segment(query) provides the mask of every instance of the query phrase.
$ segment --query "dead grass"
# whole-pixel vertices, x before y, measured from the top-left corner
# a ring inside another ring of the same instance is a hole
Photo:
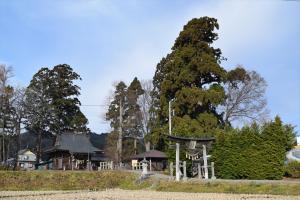
[[[300,195],[300,184],[295,184],[273,183],[272,184],[266,183],[244,183],[214,182],[216,183],[208,182],[191,182],[181,183],[171,182],[163,181],[165,182],[160,182],[156,188],[157,191],[180,192],[208,193],[224,193],[247,194],[261,194],[284,195]]]
[[[114,171],[97,172],[79,171],[34,171],[30,172],[22,171],[0,171],[0,190],[41,190],[98,190],[108,188],[115,188],[119,186],[124,182],[133,182],[135,179],[134,175],[130,173]]]
[[[33,171],[29,172],[21,171],[0,171],[0,191],[38,191],[61,190],[103,190],[109,188],[119,188],[129,190],[139,190],[143,189],[170,192],[210,193],[224,193],[247,194],[262,194],[285,195],[300,195],[300,184],[295,183],[293,184],[287,184],[280,182],[269,183],[241,182],[220,181],[212,182],[196,181],[198,182],[182,182],[178,183],[173,181],[169,181],[155,178],[149,179],[141,183],[137,181],[138,175],[129,172],[113,171],[92,172],[84,171]]]

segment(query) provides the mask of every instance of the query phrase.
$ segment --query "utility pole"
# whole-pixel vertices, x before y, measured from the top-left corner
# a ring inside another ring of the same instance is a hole
[[[119,105],[119,129],[118,144],[117,148],[118,154],[118,159],[120,166],[122,162],[122,129],[123,113],[122,100],[120,100]]]

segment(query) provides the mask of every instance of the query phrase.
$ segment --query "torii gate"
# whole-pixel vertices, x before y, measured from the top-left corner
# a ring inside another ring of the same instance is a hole
[[[184,146],[187,151],[186,156],[188,158],[193,160],[194,161],[199,161],[198,168],[198,174],[199,178],[202,178],[201,171],[200,162],[200,158],[204,158],[203,159],[204,167],[204,178],[208,180],[208,164],[207,157],[208,159],[207,152],[207,148],[210,148],[214,140],[215,142],[215,137],[203,138],[189,138],[177,136],[170,135],[166,135],[167,139],[176,143],[176,179],[174,180],[179,181],[180,179],[180,156],[179,158],[180,152],[180,144]],[[215,179],[214,172],[214,167],[212,162],[212,179]],[[202,157],[200,155],[202,150]],[[186,171],[185,173],[184,171],[185,175],[186,177]],[[184,166],[185,169],[185,163],[183,166]]]

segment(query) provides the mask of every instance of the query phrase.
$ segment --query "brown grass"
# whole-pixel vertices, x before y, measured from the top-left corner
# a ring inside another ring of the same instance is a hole
[[[207,182],[203,181],[189,182],[182,182],[178,183],[173,181],[169,181],[156,178],[149,179],[141,183],[137,181],[138,175],[129,172],[113,171],[90,172],[86,171],[33,171],[29,172],[23,171],[0,171],[0,191],[23,191],[27,190],[34,191],[59,190],[101,190],[109,188],[118,188],[130,190],[136,190],[143,189],[170,192],[212,193],[225,193],[248,194],[262,194],[285,195],[300,195],[300,184],[294,183],[285,184],[284,182],[265,183],[224,181]]]
[[[29,172],[23,171],[0,171],[0,190],[84,190],[88,189],[91,190],[95,190],[109,188],[115,188],[119,186],[126,181],[132,181],[136,178],[130,173],[121,172],[115,171],[95,172],[81,171],[33,171]]]

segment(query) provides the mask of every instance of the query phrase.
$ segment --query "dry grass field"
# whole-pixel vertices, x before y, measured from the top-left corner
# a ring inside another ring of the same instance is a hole
[[[300,200],[300,180],[285,180],[275,181],[263,180],[259,181],[241,180],[227,180],[201,181],[194,179],[184,182],[179,182],[170,181],[162,176],[154,176],[142,182],[137,181],[138,174],[128,172],[116,171],[91,172],[81,171],[42,171],[24,172],[0,171],[0,199],[96,199],[125,200],[137,199],[148,200],[176,200],[183,199],[187,200],[192,199],[206,200],[215,199],[219,200],[252,199],[250,200],[261,199]]]
[[[112,189],[101,191],[13,191],[4,191],[0,192],[0,199],[19,200],[34,200],[47,200],[54,199],[59,200],[72,199],[81,200],[85,199],[102,200],[163,200],[195,200],[193,199],[202,200],[262,200],[300,200],[300,196],[291,196],[269,195],[240,194],[234,194],[212,193],[195,193],[173,192],[161,192],[145,190],[130,190]]]

